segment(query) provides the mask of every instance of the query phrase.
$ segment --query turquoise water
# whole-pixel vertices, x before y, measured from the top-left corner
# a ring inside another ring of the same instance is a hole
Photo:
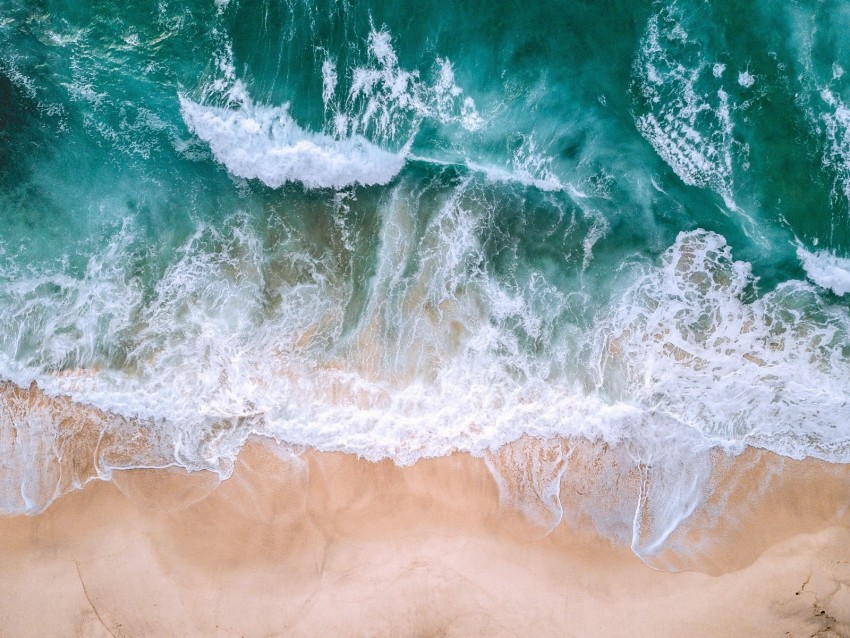
[[[208,1],[112,3],[0,0],[0,378],[105,411],[97,433],[96,473],[106,478],[113,467],[178,465],[228,474],[238,449],[250,436],[404,463],[461,450],[480,455],[527,434],[545,440],[574,436],[627,444],[635,462],[667,467],[662,484],[675,491],[677,470],[690,479],[708,471],[704,455],[719,448],[735,455],[750,444],[790,456],[850,463],[850,107],[849,4],[750,2],[453,2],[416,4],[397,2]],[[0,413],[0,444],[4,445],[2,511],[38,512],[64,489],[54,470],[71,445],[60,414],[16,405]],[[690,508],[667,493],[674,527]],[[649,553],[667,538],[662,530],[635,549]]]

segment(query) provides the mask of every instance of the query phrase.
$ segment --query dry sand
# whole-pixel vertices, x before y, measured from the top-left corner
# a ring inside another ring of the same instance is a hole
[[[812,461],[793,462],[753,450],[734,461],[735,472],[718,464],[718,484],[728,491],[727,516],[713,528],[709,544],[691,529],[697,552],[667,559],[699,571],[667,572],[648,568],[629,549],[601,537],[579,517],[547,534],[500,504],[498,487],[483,461],[460,454],[400,468],[390,462],[372,463],[348,455],[308,452],[290,461],[261,443],[244,447],[233,476],[221,484],[213,474],[156,470],[117,471],[112,482],[95,481],[63,497],[38,516],[0,518],[0,634],[11,637],[52,636],[850,636],[850,477],[847,468]],[[576,468],[598,457],[601,449],[589,446],[575,455]],[[579,497],[569,480],[564,480],[562,498]]]

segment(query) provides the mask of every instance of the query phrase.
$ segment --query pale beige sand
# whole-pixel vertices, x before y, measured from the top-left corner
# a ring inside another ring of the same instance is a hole
[[[581,516],[546,535],[499,505],[499,489],[483,461],[459,454],[401,469],[389,462],[375,464],[342,454],[305,453],[298,462],[283,460],[258,442],[244,448],[232,478],[220,484],[213,475],[154,470],[117,472],[114,483],[97,481],[56,501],[43,515],[0,519],[0,635],[9,637],[48,636],[850,636],[850,494],[847,468],[816,462],[793,462],[753,451],[733,461],[717,460],[717,485],[727,493],[729,517],[714,527],[710,544],[690,525],[699,553],[666,558],[709,571],[672,573],[651,570],[626,549],[599,537]],[[577,493],[576,472],[592,473],[593,460],[606,457],[603,447],[588,445],[575,453],[561,490],[564,500]]]

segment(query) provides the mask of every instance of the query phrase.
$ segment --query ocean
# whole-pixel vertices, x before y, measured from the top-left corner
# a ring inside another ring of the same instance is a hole
[[[648,560],[711,495],[715,462],[757,447],[790,458],[850,464],[850,39],[850,3],[840,2],[562,0],[416,3],[373,0],[140,0],[128,5],[100,0],[0,1],[0,513],[36,514],[66,492],[118,469],[176,466],[228,475],[247,440],[265,440],[293,459],[306,448],[408,464],[461,451],[486,458],[507,499],[551,529],[570,507],[559,491],[576,440],[621,450],[611,476],[637,471],[641,481],[635,502],[598,505],[627,512],[609,532]]]

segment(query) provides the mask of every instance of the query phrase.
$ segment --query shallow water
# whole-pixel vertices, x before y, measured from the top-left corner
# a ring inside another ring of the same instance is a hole
[[[7,380],[0,412],[0,511],[37,513],[68,488],[117,468],[177,465],[229,474],[239,448],[251,437],[407,464],[459,450],[482,456],[529,434],[545,451],[511,458],[531,476],[527,508],[560,519],[559,472],[569,471],[559,439],[576,436],[621,446],[634,468],[653,468],[654,531],[636,546],[639,554],[654,553],[707,492],[711,454],[761,447],[786,456],[850,463],[850,112],[850,53],[846,41],[850,4],[749,2],[481,3],[456,1],[415,7],[399,2],[210,1],[110,3],[0,1],[0,378]],[[74,445],[90,450],[86,470],[67,468]]]

